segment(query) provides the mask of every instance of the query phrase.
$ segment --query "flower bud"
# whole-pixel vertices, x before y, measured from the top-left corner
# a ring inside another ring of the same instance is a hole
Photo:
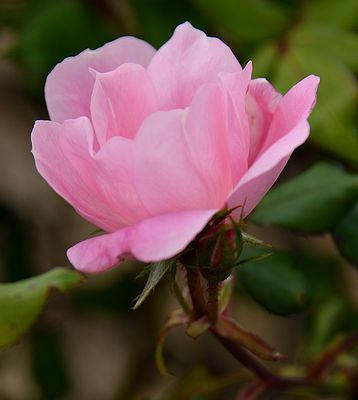
[[[197,249],[197,255],[198,265],[202,267],[201,272],[204,277],[208,280],[219,282],[225,280],[231,273],[232,268],[236,265],[239,256],[242,250],[242,238],[241,231],[235,226],[222,225],[202,239]]]

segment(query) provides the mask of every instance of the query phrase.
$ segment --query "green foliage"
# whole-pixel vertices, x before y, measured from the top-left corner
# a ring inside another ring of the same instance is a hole
[[[270,191],[258,207],[252,216],[252,220],[256,223],[261,224],[274,224],[300,232],[307,233],[318,233],[327,231],[333,228],[350,209],[356,201],[358,197],[358,177],[347,173],[340,169],[332,165],[325,163],[320,163],[315,165],[300,175]]]
[[[239,268],[239,275],[240,281],[252,298],[269,311],[275,314],[285,316],[297,313],[306,309],[309,305],[310,293],[310,286],[304,275],[296,265],[296,260],[292,254],[281,252],[276,252],[270,256],[262,259],[242,264]]]
[[[311,318],[311,324],[307,338],[306,348],[305,351],[311,357],[321,352],[336,333],[339,325],[340,325],[344,314],[347,308],[347,304],[340,298],[331,296],[317,306]]]
[[[356,31],[358,10],[357,3],[352,0],[346,0],[339,2],[332,0],[317,0],[303,3],[295,10],[294,17],[287,21],[285,32],[279,39],[274,42],[268,34],[259,48],[254,48],[250,55],[253,59],[254,71],[255,76],[262,76],[269,77],[278,89],[284,92],[299,80],[312,73],[322,77],[318,93],[318,101],[311,118],[311,124],[312,130],[310,140],[323,150],[328,151],[356,166],[358,165],[358,134],[355,117],[355,111],[357,107],[358,87],[355,74],[358,70],[358,35]]]
[[[354,207],[333,230],[333,237],[340,251],[353,265],[358,266],[358,248],[357,250],[358,242],[358,200]]]
[[[339,159],[354,172],[358,166],[357,99],[358,45],[358,2],[354,0],[221,0],[172,0],[169,8],[167,0],[88,1],[74,0],[2,0],[0,4],[0,56],[10,47],[11,54],[24,71],[24,84],[42,100],[45,78],[56,63],[87,48],[95,48],[116,37],[126,34],[138,36],[158,47],[170,37],[176,25],[187,20],[210,35],[222,38],[233,50],[242,64],[252,58],[255,77],[266,77],[283,93],[299,80],[312,73],[321,77],[317,104],[310,120],[311,129],[310,143],[318,149]],[[310,308],[305,316],[306,342],[302,354],[309,359],[320,353],[337,334],[358,329],[357,311],[349,302],[349,291],[343,286],[339,258],[317,260],[301,254],[277,253],[270,257],[259,256],[247,262],[249,237],[244,238],[244,250],[238,270],[242,285],[255,300],[271,312],[280,315],[289,315]],[[358,264],[358,233],[357,178],[332,165],[319,164],[291,181],[273,190],[262,203],[252,217],[256,223],[273,224],[305,234],[331,232],[342,255],[354,265]],[[53,270],[47,274],[17,283],[0,285],[0,347],[15,343],[33,324],[43,307],[51,287],[67,290],[82,279],[75,271]],[[62,360],[59,335],[38,323],[31,339],[33,377],[43,397],[54,399],[72,395],[66,371],[66,359]],[[128,311],[141,281],[134,281],[133,272],[99,286],[98,279],[71,297],[71,309],[66,310],[65,316],[80,313],[85,318],[93,312],[109,315],[114,319]],[[38,259],[31,241],[33,227],[16,217],[17,210],[13,216],[1,217],[0,273],[9,281],[21,279],[34,273],[33,261]],[[206,369],[193,371],[175,384],[166,399],[215,399],[220,388],[239,382],[244,376],[216,378]],[[152,341],[143,352],[143,343],[150,341],[163,314],[156,308],[153,314],[125,316],[126,324],[137,331],[143,331],[145,337],[134,335],[125,343],[138,349],[138,342],[130,344],[130,339],[142,343],[138,365],[143,367],[152,351]],[[149,279],[135,307],[142,303],[163,277],[175,272],[172,265],[157,263],[150,267]],[[134,368],[140,371],[128,385],[128,398],[134,397],[147,378],[145,368]],[[221,307],[225,307],[229,299],[230,285],[226,283]],[[290,236],[293,246],[299,249],[301,242]],[[307,239],[305,246],[309,253],[315,252]],[[220,366],[219,355],[215,354],[215,369]],[[9,31],[11,39],[7,45],[6,35]],[[235,397],[235,390],[224,398]],[[153,374],[148,374],[151,387]]]
[[[169,259],[171,260],[166,260],[155,263],[150,264],[149,275],[146,284],[142,292],[138,297],[134,306],[133,307],[134,310],[141,306],[148,296],[164,276],[174,265],[177,259]]]
[[[0,284],[0,348],[16,343],[20,338],[24,334],[28,331],[37,319],[43,308],[51,288],[55,288],[63,292],[67,291],[82,281],[83,277],[80,273],[64,268],[56,268],[44,274],[18,282]]]
[[[334,0],[316,0],[307,2],[303,17],[308,20],[319,22],[332,26],[336,26],[344,28],[356,28],[358,24],[358,4],[356,0],[342,0],[338,1]]]
[[[112,38],[113,36],[108,28],[103,24],[102,20],[80,1],[76,0],[63,0],[62,2],[51,0],[38,5],[34,10],[30,10],[33,14],[32,18],[28,19],[23,26],[19,42],[15,50],[15,54],[19,61],[24,65],[31,77],[28,81],[33,92],[38,93],[40,92],[43,97],[43,88],[46,76],[58,62],[69,56],[74,55],[87,48],[96,48]]]
[[[32,358],[34,377],[42,392],[44,399],[61,399],[69,392],[71,385],[71,380],[66,370],[64,356],[62,350],[60,338],[56,331],[45,324],[39,324],[40,326],[35,329],[35,334],[31,336],[32,354]]]
[[[304,44],[296,46],[282,58],[282,62],[274,81],[278,88],[285,90],[300,79],[314,72],[322,79],[319,87],[317,105],[310,118],[311,130],[310,140],[318,146],[350,162],[354,165],[358,165],[358,132],[354,121],[358,95],[358,88],[353,71],[348,68],[338,57],[329,52],[322,51],[318,52],[314,46],[309,47]],[[355,46],[348,51],[357,54]],[[283,73],[285,69],[289,69],[291,76]],[[296,73],[302,66],[301,73]]]
[[[235,41],[242,39],[251,42],[256,42],[266,38],[276,36],[283,32],[286,24],[288,14],[286,9],[277,3],[265,0],[254,1],[240,0],[221,0],[219,7],[216,0],[194,0],[194,2],[214,23],[220,29],[224,29],[231,37]]]
[[[197,27],[202,28],[206,27],[201,17],[192,6],[190,0],[170,0],[170,7],[168,7],[168,0],[132,0],[133,13],[134,13],[137,19],[138,27],[137,32],[139,36],[143,38],[157,48],[167,41],[172,34],[177,25],[187,20]]]

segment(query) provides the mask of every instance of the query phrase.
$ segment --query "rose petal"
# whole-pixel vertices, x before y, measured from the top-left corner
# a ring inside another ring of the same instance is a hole
[[[256,206],[274,183],[285,166],[294,149],[301,145],[307,138],[309,134],[309,125],[306,120],[302,120],[293,130],[276,142],[270,147],[258,158],[244,175],[230,196],[228,203],[230,207],[242,206],[244,208],[238,208],[233,214],[238,218],[247,216]]]
[[[70,262],[79,270],[88,273],[96,273],[103,272],[115,266],[124,259],[133,257],[144,262],[155,262],[172,257],[184,249],[196,235],[201,231],[217,210],[195,210],[161,215],[144,220],[136,224],[113,233],[92,238],[78,244],[69,249],[67,253]]]
[[[215,206],[209,195],[205,182],[193,165],[184,135],[184,122],[185,112],[181,110],[154,113],[144,121],[135,140],[134,172],[136,189],[147,210],[154,215],[190,209],[211,208]]]
[[[53,122],[41,121],[37,122],[32,134],[33,150],[37,167],[40,173],[54,189],[58,193],[66,200],[83,216],[91,222],[107,231],[112,231],[149,216],[138,197],[133,185],[133,142],[129,139],[118,137],[112,139],[95,155],[92,148],[93,131],[88,118],[83,117],[75,120],[67,120],[63,125]]]
[[[308,118],[309,115],[315,104],[317,88],[320,80],[317,76],[310,75],[292,87],[281,99],[275,111],[269,131],[266,136],[266,139],[261,150],[263,151],[291,130],[303,119]]]
[[[53,121],[62,122],[66,119],[75,118],[83,116],[90,116],[90,103],[91,95],[94,83],[94,77],[87,69],[92,68],[99,72],[107,72],[113,70],[122,64],[127,62],[131,62],[146,66],[155,53],[155,49],[147,43],[141,40],[131,37],[122,37],[107,44],[95,50],[87,49],[76,56],[67,58],[56,66],[47,78],[45,89],[45,96],[50,117]]]
[[[246,112],[249,118],[250,132],[250,145],[249,164],[250,166],[262,151],[266,136],[269,131],[273,116],[282,97],[266,79],[261,78],[250,81],[250,83],[248,92],[246,96]]]
[[[91,140],[93,134],[91,124],[87,118],[80,118],[75,120],[67,120],[63,125],[49,121],[38,121],[36,122],[31,135],[32,143],[32,150],[38,171],[53,189],[91,222],[105,230],[113,230],[117,228],[115,217],[105,204],[103,204],[91,186],[89,182],[84,181],[64,152],[61,145],[61,135],[67,131],[72,135],[77,138],[78,144],[86,150],[89,155],[91,151]]]
[[[228,111],[228,133],[229,155],[230,162],[233,179],[235,185],[247,169],[248,165],[248,158],[250,142],[249,122],[247,117],[246,108],[246,95],[251,78],[252,68],[252,64],[248,63],[246,67],[242,70],[234,73],[220,73],[219,78],[227,92],[228,96],[227,113]]]
[[[159,98],[160,109],[166,110],[176,108],[185,108],[190,104],[195,93],[202,84],[215,81],[219,72],[233,72],[241,69],[240,65],[229,47],[225,45],[222,41],[216,38],[207,37],[203,32],[192,27],[190,23],[187,22],[177,27],[171,39],[159,49],[151,61],[148,67],[148,71],[155,85]]]
[[[140,126],[145,118],[158,109],[156,95],[154,87],[145,69],[138,64],[125,63],[113,71],[105,73],[96,73],[96,79],[92,95],[91,104],[91,113],[94,126],[99,144],[102,145],[111,137],[116,136],[122,136],[130,138],[134,138]]]
[[[216,84],[206,84],[200,88],[193,98],[193,101],[189,108],[185,122],[184,136],[187,144],[192,163],[201,176],[206,185],[210,198],[214,204],[219,205],[224,203],[233,186],[232,182],[229,157],[228,154],[226,96],[222,88]]]
[[[94,161],[98,170],[97,180],[102,192],[106,195],[108,203],[111,207],[120,217],[123,224],[128,225],[134,223],[149,216],[148,212],[144,206],[137,193],[134,184],[134,142],[122,137],[114,137],[108,141],[94,157]]]
[[[273,117],[270,129],[261,153],[241,179],[231,195],[229,201],[229,205],[234,206],[240,205],[244,207],[243,216],[248,215],[259,202],[274,183],[286,164],[294,149],[300,145],[307,139],[309,132],[309,127],[307,119],[316,101],[316,93],[319,81],[318,77],[312,75],[297,84],[283,97],[282,97]],[[238,209],[235,213],[238,218],[241,214],[242,210]]]

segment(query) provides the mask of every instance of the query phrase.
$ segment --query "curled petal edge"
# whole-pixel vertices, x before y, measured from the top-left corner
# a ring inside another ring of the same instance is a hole
[[[219,209],[208,209],[204,210],[194,210],[165,214],[146,219],[136,224],[127,227],[112,233],[94,237],[79,243],[67,250],[67,255],[70,261],[75,268],[83,272],[91,274],[104,272],[116,266],[122,261],[133,258],[144,262],[155,262],[173,257],[185,248],[204,227],[207,223]]]

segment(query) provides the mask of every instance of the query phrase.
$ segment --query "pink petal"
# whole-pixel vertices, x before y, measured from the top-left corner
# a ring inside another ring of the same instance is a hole
[[[249,119],[250,131],[250,143],[249,166],[255,160],[262,151],[272,120],[274,114],[282,97],[266,79],[261,78],[253,80],[250,83],[248,92],[246,96],[246,111]]]
[[[134,171],[135,187],[147,210],[153,215],[161,214],[191,209],[212,208],[216,206],[210,198],[205,182],[193,165],[183,131],[185,112],[181,110],[170,111],[154,113],[145,120],[140,129],[135,140]]]
[[[107,202],[117,215],[123,225],[129,225],[148,217],[149,214],[139,197],[134,186],[134,142],[124,137],[112,137],[96,154],[93,159],[97,173],[95,177],[99,188],[105,197]]]
[[[317,88],[319,83],[319,77],[312,75],[310,75],[291,88],[281,99],[278,105],[272,120],[271,125],[262,148],[262,151],[266,149],[276,141],[295,127],[302,119],[307,119],[315,104]]]
[[[242,69],[231,50],[220,39],[208,37],[201,31],[193,28],[190,23],[187,22],[177,27],[171,39],[159,49],[151,61],[148,67],[148,71],[153,81],[159,96],[159,101],[160,109],[166,110],[176,108],[185,108],[190,104],[193,97],[198,88],[203,84],[215,81],[219,72],[232,72]]]
[[[229,155],[231,169],[234,183],[237,183],[243,174],[247,169],[248,165],[248,158],[250,142],[249,122],[247,117],[245,100],[248,88],[251,78],[252,64],[248,63],[244,69],[233,73],[221,73],[219,76],[222,83],[228,94],[228,133]]]
[[[187,113],[185,124],[184,134],[192,163],[206,184],[209,196],[213,200],[213,204],[224,204],[225,201],[233,186],[231,176],[230,165],[228,153],[227,128],[227,108],[226,95],[222,88],[216,84],[206,84],[201,87],[195,95]]]
[[[301,145],[307,138],[309,134],[309,124],[304,118],[295,128],[276,142],[263,153],[253,164],[240,181],[228,200],[229,207],[241,206],[244,208],[238,208],[234,213],[237,218],[241,216],[247,216],[257,205],[276,180],[285,166],[294,149]]]
[[[31,135],[32,141],[32,150],[38,171],[53,189],[91,222],[105,230],[113,230],[117,228],[113,214],[97,195],[89,183],[84,180],[68,158],[67,154],[63,150],[61,144],[61,137],[65,132],[69,132],[72,136],[77,138],[78,145],[84,148],[88,155],[92,151],[91,146],[91,141],[93,133],[91,125],[87,118],[80,118],[75,120],[67,120],[63,125],[48,121],[38,121],[36,122]]]
[[[155,262],[173,257],[184,249],[204,227],[217,210],[194,210],[156,216],[140,222],[139,223],[110,234],[94,237],[78,244],[68,250],[67,254],[70,261],[78,270],[88,273],[96,273],[103,272],[115,266],[121,261],[127,258],[134,258],[146,262]]]
[[[114,137],[110,140],[94,155],[89,154],[86,148],[77,142],[76,136],[67,131],[61,135],[61,147],[74,168],[84,182],[90,185],[95,195],[111,212],[111,216],[116,229],[134,223],[148,215],[139,198],[133,184],[133,162],[134,144],[131,140],[121,137]]]
[[[307,138],[309,134],[309,127],[307,119],[316,101],[316,94],[319,78],[315,76],[310,76],[305,79],[294,86],[280,101],[275,113],[261,153],[241,179],[231,195],[229,199],[229,205],[234,206],[240,205],[244,206],[243,216],[248,215],[260,201],[276,180],[286,164],[294,149],[303,143]],[[238,209],[235,214],[239,217],[242,210]]]
[[[98,141],[100,145],[106,142],[110,137],[117,136],[121,136],[132,138],[136,135],[138,129],[146,117],[158,109],[156,95],[153,85],[145,69],[138,64],[125,63],[113,71],[105,73],[96,73],[96,79],[92,95],[91,106],[91,114]]]
[[[83,116],[90,116],[90,103],[91,95],[94,83],[94,78],[91,74],[88,69],[91,68],[99,72],[107,72],[115,69],[122,64],[128,62],[137,63],[146,67],[155,53],[155,49],[144,41],[131,37],[122,37],[107,44],[95,50],[87,49],[76,56],[67,58],[56,66],[47,78],[45,89],[45,93],[47,105],[50,117],[53,121],[62,122],[67,119]]]

